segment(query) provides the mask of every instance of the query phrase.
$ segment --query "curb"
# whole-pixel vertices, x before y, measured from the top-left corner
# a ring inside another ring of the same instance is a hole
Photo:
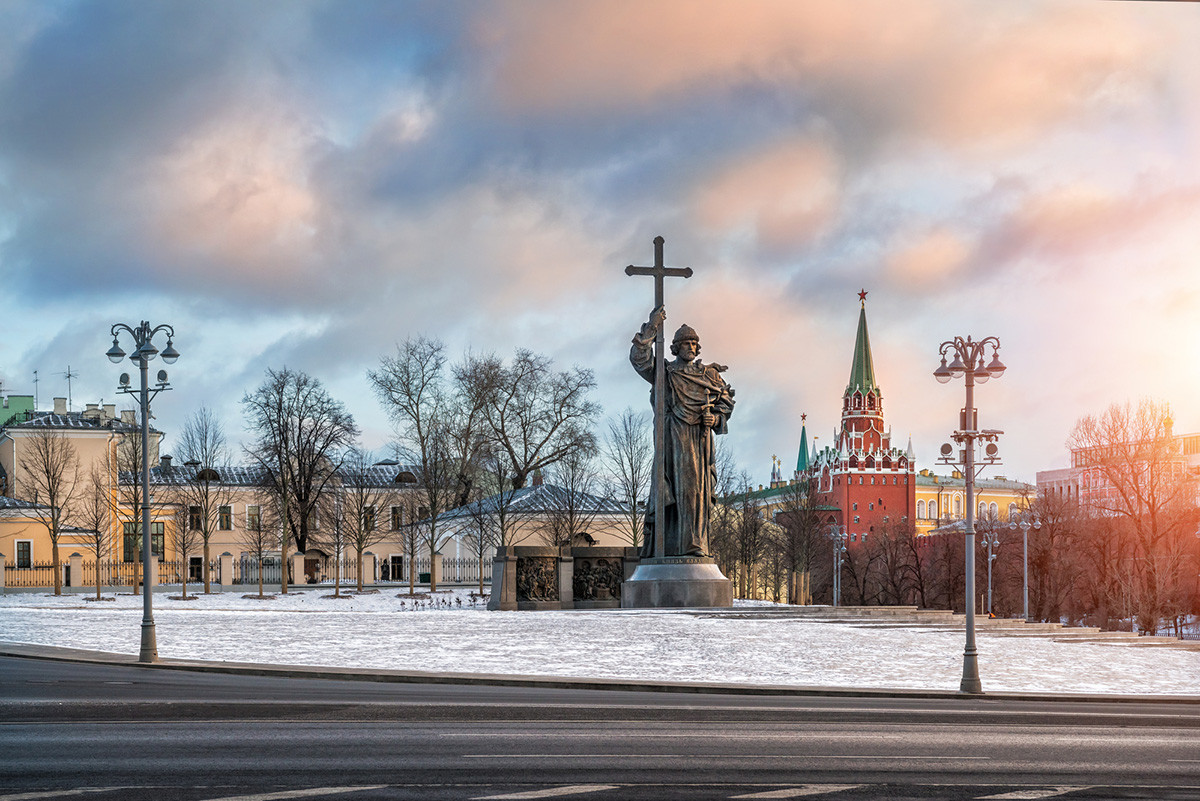
[[[971,694],[948,690],[917,689],[859,688],[629,680],[594,678],[547,677],[524,675],[453,673],[278,665],[190,660],[162,660],[152,663],[141,663],[132,655],[21,643],[0,642],[0,656],[88,664],[115,665],[155,670],[169,670],[254,676],[388,683],[414,683],[693,694],[716,694],[758,696],[943,699],[1002,701],[1039,701],[1059,703],[1166,703],[1200,707],[1200,696],[1014,692]]]

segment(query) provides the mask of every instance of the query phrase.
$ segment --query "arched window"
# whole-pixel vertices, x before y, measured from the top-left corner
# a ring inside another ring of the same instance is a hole
[[[919,520],[925,518],[925,501],[919,500],[917,503],[917,516]]]
[[[987,503],[981,500],[978,504],[977,514],[980,519],[986,518],[987,514]]]
[[[956,517],[961,518],[963,513],[962,510],[962,497],[958,495],[954,496],[954,513]]]
[[[928,515],[930,519],[938,519],[938,502],[935,500],[930,500],[928,506]]]
[[[1017,511],[1017,507],[1015,503],[1010,503],[1008,506],[1008,518],[1011,519],[1015,518]]]
[[[990,515],[993,519],[998,518],[998,507],[997,503],[993,502],[989,504],[988,510]]]

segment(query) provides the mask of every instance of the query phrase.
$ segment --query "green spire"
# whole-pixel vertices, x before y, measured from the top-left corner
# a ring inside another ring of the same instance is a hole
[[[864,395],[871,391],[879,392],[875,381],[871,351],[865,313],[865,291],[859,293],[862,306],[859,319],[852,366],[846,393],[850,394],[857,390],[861,391]]]
[[[806,432],[806,428],[802,421],[802,429],[796,467],[796,472],[801,474],[808,470],[809,466],[809,455]]]

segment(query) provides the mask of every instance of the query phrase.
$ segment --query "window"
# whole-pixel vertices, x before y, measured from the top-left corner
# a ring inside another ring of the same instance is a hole
[[[856,524],[860,522],[860,520],[859,516],[854,516],[854,523],[856,523]]]
[[[851,542],[853,542],[857,541],[857,534],[851,532],[850,537]],[[856,521],[857,523],[857,519],[856,517]]]
[[[857,511],[858,507],[858,506],[857,502],[853,502],[852,505],[852,510]]]
[[[142,539],[140,535],[141,527],[140,522],[124,522],[123,527],[123,562],[141,562]],[[162,560],[164,556],[164,522],[151,521],[151,546],[152,554]]]
[[[998,507],[997,503],[989,503],[989,514],[994,518],[998,517]]]
[[[202,529],[201,511],[201,507],[197,506],[188,506],[188,529],[193,531]]]
[[[376,522],[376,511],[374,506],[368,506],[363,509],[362,521],[364,533],[374,531]]]
[[[392,506],[390,509],[391,530],[396,531],[401,529],[403,524],[403,509],[399,506]]]
[[[978,505],[978,517],[981,519],[987,517],[987,506],[986,502],[980,501]]]
[[[954,513],[956,517],[962,517],[962,500],[961,496],[956,496],[954,499]]]
[[[861,541],[865,542],[867,540],[868,534],[867,532],[863,532],[861,536]]]
[[[30,568],[32,565],[32,540],[16,541],[16,568]]]
[[[928,504],[928,518],[937,520],[938,516],[938,502],[935,500],[930,500]]]
[[[246,513],[246,528],[250,531],[257,531],[261,529],[261,507],[258,505],[248,505]]]
[[[223,531],[227,531],[232,529],[232,507],[227,505],[223,505],[219,507],[219,513],[218,528]]]
[[[917,516],[919,520],[925,517],[925,512],[926,506],[925,501],[919,500],[917,503]]]
[[[429,507],[425,506],[420,506],[418,510],[418,518],[422,520],[429,516]]]
[[[873,503],[869,503],[869,510],[872,510],[873,512],[875,504],[872,502]]]

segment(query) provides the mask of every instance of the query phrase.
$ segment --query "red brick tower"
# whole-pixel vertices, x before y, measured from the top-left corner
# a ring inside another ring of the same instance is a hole
[[[891,434],[884,421],[882,392],[876,382],[865,314],[865,290],[859,293],[861,306],[849,381],[844,393],[840,428],[835,434],[833,444],[818,451],[810,469],[822,506],[837,508],[837,512],[830,512],[828,522],[846,526],[848,547],[859,545],[883,526],[908,525],[915,519],[915,474],[911,444],[906,448],[893,447]]]

